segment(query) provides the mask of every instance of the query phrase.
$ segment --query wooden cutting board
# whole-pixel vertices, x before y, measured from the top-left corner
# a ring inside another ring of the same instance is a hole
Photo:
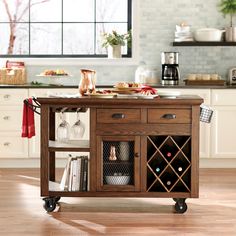
[[[203,85],[210,86],[208,85],[222,86],[224,85],[226,81],[224,80],[184,80],[185,84],[188,85],[198,85],[198,86]]]

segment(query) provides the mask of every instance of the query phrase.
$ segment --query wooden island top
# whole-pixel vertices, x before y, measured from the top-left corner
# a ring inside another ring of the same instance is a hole
[[[100,98],[86,97],[88,96],[77,98],[72,98],[50,97],[41,97],[37,98],[38,102],[41,104],[59,105],[60,104],[71,106],[79,105],[83,106],[92,107],[110,106],[109,105],[115,106],[130,107],[156,106],[161,105],[182,105],[180,106],[187,105],[199,105],[203,103],[203,99],[200,97],[196,95],[183,95],[185,96],[169,97],[158,97],[150,99],[140,98],[121,98],[117,97],[109,98]]]

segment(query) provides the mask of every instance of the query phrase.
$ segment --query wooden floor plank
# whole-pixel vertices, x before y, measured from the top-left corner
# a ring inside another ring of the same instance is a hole
[[[39,179],[39,170],[33,169],[0,169],[0,235],[9,236],[35,236],[96,235],[122,236],[145,235],[217,235],[236,235],[236,169],[223,170],[215,169],[205,169],[200,171],[200,199],[187,199],[188,209],[187,213],[180,215],[172,213],[174,203],[172,199],[119,198],[115,199],[109,198],[62,198],[60,205],[54,213],[46,213],[42,206],[43,202],[40,198]]]

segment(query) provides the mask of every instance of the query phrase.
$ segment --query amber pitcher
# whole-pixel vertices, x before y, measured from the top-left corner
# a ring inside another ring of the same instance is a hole
[[[85,69],[81,69],[81,78],[79,86],[79,91],[82,96],[86,95],[84,94],[89,94],[94,92],[95,91],[96,75],[96,71],[92,70]]]

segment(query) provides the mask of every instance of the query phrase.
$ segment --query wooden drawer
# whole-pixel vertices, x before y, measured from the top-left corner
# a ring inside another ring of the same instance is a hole
[[[139,109],[97,109],[97,123],[123,123],[121,124],[128,123],[140,123],[141,121],[141,110]]]
[[[1,152],[0,153],[0,157],[4,158],[11,157],[18,157],[27,158],[28,156],[28,140],[25,138],[21,138],[21,136],[20,132],[1,132],[0,135],[0,148]]]
[[[18,106],[8,106],[10,107],[3,106],[1,107],[0,105],[0,131],[19,131],[21,130],[22,122],[22,114],[23,104],[22,107]]]
[[[21,105],[19,106],[23,107],[23,100],[27,98],[28,96],[28,90],[26,89],[0,89],[0,105],[8,106],[11,105]]]
[[[171,123],[184,124],[191,123],[191,110],[189,109],[148,109],[148,123]]]

